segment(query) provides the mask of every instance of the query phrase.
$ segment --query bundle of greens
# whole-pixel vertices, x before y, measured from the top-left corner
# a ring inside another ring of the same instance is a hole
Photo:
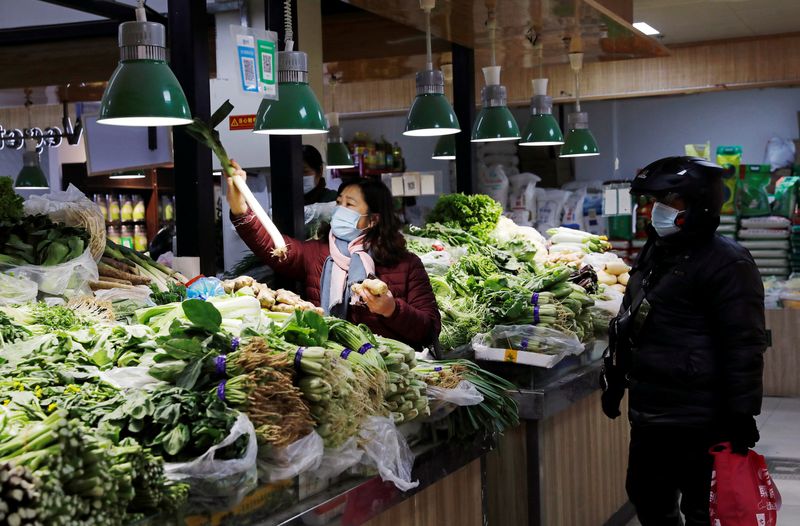
[[[2,347],[9,343],[13,343],[18,340],[24,339],[32,335],[31,331],[26,328],[22,325],[17,324],[4,312],[0,311],[0,347]]]
[[[376,336],[379,351],[388,371],[389,384],[384,405],[390,412],[390,416],[395,423],[409,422],[420,416],[430,416],[430,410],[426,393],[426,384],[412,371],[417,364],[416,359],[416,352],[409,346],[397,341]]]
[[[22,197],[16,194],[13,188],[13,179],[10,177],[0,177],[0,224],[11,223],[15,223],[21,219],[24,214]]]
[[[482,194],[469,195],[461,194],[450,194],[441,196],[428,218],[429,223],[441,223],[446,226],[460,228],[483,240],[488,239],[488,234],[494,230],[503,211],[503,206],[490,197]]]
[[[90,284],[94,290],[131,287],[135,285],[145,284],[161,292],[174,292],[176,286],[184,284],[188,281],[186,277],[164,265],[155,261],[147,256],[124,246],[108,241],[99,266],[101,276],[99,280]]]
[[[30,265],[53,266],[72,260],[82,255],[88,246],[90,235],[84,228],[66,226],[60,223],[55,223],[45,215],[34,215],[22,218],[0,222],[0,263],[16,266],[21,265]]]

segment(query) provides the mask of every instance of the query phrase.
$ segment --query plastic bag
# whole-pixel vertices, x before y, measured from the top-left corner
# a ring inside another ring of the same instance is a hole
[[[323,439],[316,431],[312,432],[283,448],[260,448],[257,463],[259,480],[273,482],[291,479],[304,472],[317,470],[321,464],[324,453]]]
[[[327,203],[317,203],[304,206],[304,220],[307,239],[317,239],[320,228],[324,223],[330,223],[332,215],[336,207],[336,202],[331,202]]]
[[[534,325],[498,325],[491,328],[488,334],[489,342],[495,347],[547,354],[557,354],[561,353],[577,355],[584,351],[584,347],[576,336],[567,334],[558,330]]]
[[[441,276],[446,274],[448,270],[455,262],[449,252],[445,251],[432,251],[423,255],[420,259],[429,275],[436,275]]]
[[[736,196],[739,183],[739,167],[741,163],[742,155],[742,146],[719,146],[717,149],[717,163],[727,171],[723,177],[723,188],[724,192],[723,203],[721,211],[722,214],[734,214],[736,206]]]
[[[796,148],[794,143],[791,139],[787,139],[778,137],[771,137],[767,143],[764,163],[770,165],[771,170],[774,171],[786,167],[790,167],[794,164]]]
[[[341,446],[335,449],[325,449],[321,461],[314,474],[319,479],[332,479],[338,476],[359,462],[363,456],[363,451],[358,449],[356,439],[352,437]]]
[[[711,147],[709,140],[706,144],[685,144],[685,153],[687,156],[694,157],[703,158],[711,162]]]
[[[165,463],[164,468],[166,477],[171,480],[182,481],[190,484],[190,502],[193,508],[207,510],[226,508],[237,504],[243,497],[257,486],[257,475],[256,460],[258,447],[254,427],[246,415],[240,413],[233,425],[228,436],[220,443],[211,447],[202,455],[191,461],[183,463]],[[243,435],[248,435],[248,444],[244,455],[241,459],[215,460],[216,451],[232,444]]]
[[[595,299],[594,307],[602,309],[614,316],[618,314],[622,304],[624,294],[616,290],[609,287],[606,287],[602,295],[603,299]]]
[[[768,471],[765,458],[754,451],[749,449],[746,456],[736,454],[732,452],[730,443],[726,442],[713,447],[710,452],[714,458],[714,465],[711,482],[710,511],[711,524],[722,526],[777,526],[777,512],[781,506],[781,496]]]
[[[772,204],[772,212],[776,215],[788,218],[792,218],[797,202],[798,189],[800,186],[800,177],[796,176],[781,177],[776,183],[775,190],[775,198]]]
[[[743,178],[740,189],[740,215],[744,217],[764,216],[770,214],[770,206],[767,189],[771,181],[771,176],[768,165],[746,165]]]
[[[0,273],[0,305],[10,305],[27,303],[35,300],[38,293],[38,287],[36,283],[23,275],[11,275]]]
[[[545,232],[549,229],[560,226],[564,205],[569,195],[569,192],[557,189],[544,189],[536,188],[536,195],[537,210],[536,219],[536,228],[541,232]]]
[[[191,283],[186,290],[186,295],[187,299],[197,298],[198,299],[206,300],[213,297],[226,295],[222,282],[217,277],[203,277]]]
[[[509,186],[509,181],[506,175],[505,171],[501,165],[494,165],[490,167],[486,167],[486,165],[481,165],[479,169],[477,191],[490,196],[496,201],[501,204],[504,209],[508,208]]]
[[[85,228],[90,234],[90,241],[89,246],[93,258],[96,262],[101,258],[106,246],[106,233],[105,218],[98,205],[93,202],[74,186],[70,184],[66,191],[52,191],[48,194],[32,196],[24,202],[25,213],[29,215],[44,214],[50,217],[53,221],[63,223],[69,226],[76,226]]]
[[[388,418],[372,416],[368,418],[362,423],[359,435],[365,456],[362,462],[366,465],[376,468],[383,481],[392,482],[400,491],[407,491],[418,486],[420,481],[411,481],[412,470],[415,458],[404,437],[398,430],[394,423]]]
[[[30,265],[12,266],[0,264],[0,271],[7,273],[13,273],[17,275],[23,275],[37,284],[40,291],[47,294],[56,295],[62,295],[69,290],[78,293],[89,293],[88,282],[99,279],[98,269],[89,247],[82,255],[69,261],[57,265],[49,266]]]
[[[583,230],[583,216],[584,202],[587,192],[586,188],[579,188],[570,193],[564,205],[561,222],[561,226]]]
[[[466,380],[462,380],[455,388],[449,389],[429,385],[426,390],[429,401],[430,415],[425,421],[431,422],[443,419],[458,407],[474,405],[480,404],[483,400],[483,396],[472,383]]]

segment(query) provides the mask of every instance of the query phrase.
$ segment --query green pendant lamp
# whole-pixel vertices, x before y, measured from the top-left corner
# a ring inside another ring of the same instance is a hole
[[[522,136],[520,146],[554,146],[564,144],[564,139],[558,123],[552,114],[552,98],[546,95],[548,79],[544,78],[532,79],[533,93],[530,110],[531,115]]]
[[[569,131],[568,131],[565,142],[561,149],[560,157],[564,158],[596,156],[599,155],[599,149],[596,141],[589,128],[588,112],[581,112],[580,103],[580,72],[582,68],[583,58],[583,52],[574,52],[569,54],[570,62],[572,68],[575,73],[576,83],[576,111],[569,114],[567,119]]]
[[[440,136],[454,134],[460,131],[458,120],[452,107],[444,94],[444,76],[441,70],[434,70],[432,61],[430,19],[430,13],[435,5],[435,0],[420,0],[420,5],[426,15],[426,35],[427,55],[426,70],[416,73],[416,88],[417,94],[408,113],[404,135],[409,136]]]
[[[39,159],[39,153],[35,150],[27,150],[23,152],[23,166],[16,179],[14,188],[26,190],[45,190],[49,189],[49,184],[45,175],[40,166]]]
[[[517,140],[521,137],[517,123],[507,106],[507,94],[506,87],[500,84],[500,77],[501,67],[496,65],[495,39],[496,29],[496,21],[494,9],[490,8],[487,25],[490,33],[491,47],[491,66],[482,68],[486,85],[481,89],[482,107],[473,125],[471,136],[471,142],[491,142]]]
[[[435,160],[456,160],[456,146],[455,135],[450,134],[439,138],[436,144],[432,157]]]
[[[136,12],[136,21],[121,23],[119,29],[120,61],[109,82],[103,95],[97,122],[101,124],[128,126],[160,126],[183,125],[192,122],[191,112],[185,95],[177,79],[166,62],[166,37],[164,25],[146,21],[143,1],[140,0]]]
[[[290,2],[286,2],[286,6],[284,23],[285,27],[284,51],[278,51],[278,100],[263,99],[258,109],[254,126],[254,133],[270,135],[307,135],[328,133],[328,128],[322,108],[316,96],[308,83],[308,58],[306,53],[294,50],[291,7]]]
[[[333,112],[326,115],[327,120],[330,130],[327,140],[327,149],[326,160],[327,168],[332,169],[345,169],[354,167],[355,164],[349,151],[342,138],[338,112]]]

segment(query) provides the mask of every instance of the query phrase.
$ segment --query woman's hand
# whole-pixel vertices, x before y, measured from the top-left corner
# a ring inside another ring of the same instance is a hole
[[[248,206],[244,197],[234,184],[233,177],[241,177],[246,180],[246,174],[237,162],[231,159],[231,164],[235,171],[233,176],[231,177],[223,176],[226,180],[227,184],[227,191],[226,196],[230,207],[231,213],[235,216],[244,215],[248,210]]]
[[[378,296],[371,294],[368,290],[364,289],[361,295],[367,305],[368,309],[373,313],[385,317],[390,317],[395,312],[396,306],[396,302],[390,290],[385,294]]]

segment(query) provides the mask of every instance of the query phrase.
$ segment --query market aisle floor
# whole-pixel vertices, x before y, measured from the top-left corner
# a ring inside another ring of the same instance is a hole
[[[757,419],[761,439],[757,445],[756,450],[767,458],[770,471],[782,495],[783,505],[778,515],[778,526],[800,526],[800,398],[782,398],[770,397],[763,400],[762,413]],[[640,526],[639,520],[634,519],[627,526]]]

